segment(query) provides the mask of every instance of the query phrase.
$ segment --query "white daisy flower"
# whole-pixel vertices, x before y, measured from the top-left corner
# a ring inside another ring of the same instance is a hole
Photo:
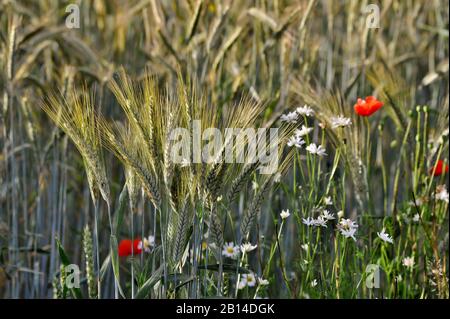
[[[356,232],[357,228],[349,228],[351,229],[340,228],[339,230],[342,235],[347,238],[352,238],[355,242],[356,240],[356,238],[354,236]]]
[[[240,247],[242,253],[247,253],[252,251],[257,248],[257,245],[252,245],[249,241],[248,243],[242,244]]]
[[[402,263],[405,267],[409,268],[413,268],[415,261],[414,262],[414,258],[412,255],[411,257],[407,257],[403,258]]]
[[[304,107],[297,107],[296,112],[300,115],[304,115],[309,117],[314,115],[314,110],[310,107],[306,105],[302,106]]]
[[[324,197],[324,205],[327,206],[331,206],[333,203],[331,197],[332,196],[326,196],[328,197]]]
[[[224,244],[222,252],[222,256],[223,255],[230,258],[235,259],[238,257],[239,253],[239,246],[235,246],[233,242],[229,242],[225,244]]]
[[[413,221],[417,223],[418,222],[420,221],[420,216],[417,212],[413,217]]]
[[[309,217],[307,219],[303,218],[302,219],[303,224],[307,225],[308,226],[313,226],[315,224],[315,220],[313,218]]]
[[[344,117],[343,115],[338,115],[340,116],[331,118],[331,125],[334,130],[334,128],[350,126],[352,123],[351,119],[349,118]]]
[[[147,237],[149,238],[145,238],[139,242],[137,248],[141,251],[143,251],[149,253],[155,245],[155,237],[151,235]]]
[[[313,287],[313,288],[317,286],[318,283],[316,279],[314,279],[311,283],[311,287]]]
[[[435,196],[436,200],[438,200],[442,201],[446,203],[449,203],[449,194],[446,188],[446,185],[439,185],[438,187],[437,185]]]
[[[347,238],[351,238],[355,241],[356,241],[355,234],[358,227],[358,225],[353,221],[349,219],[341,219],[339,224],[338,227],[337,225],[338,229],[343,236]]]
[[[327,155],[325,149],[322,145],[317,146],[315,143],[312,143],[306,147],[306,150],[312,154],[314,154],[322,157],[323,156]]]
[[[298,114],[295,112],[289,112],[289,113],[281,115],[280,120],[283,122],[291,123],[295,123],[297,122]]]
[[[282,210],[281,214],[280,212],[280,217],[283,219],[285,219],[289,217],[290,216],[289,209],[285,209],[287,210]]]
[[[346,229],[353,228],[358,228],[358,225],[353,221],[349,219],[341,219],[340,224],[341,227]]]
[[[291,147],[294,146],[298,148],[301,148],[306,142],[300,137],[295,135],[290,137],[287,143],[287,146]]]
[[[302,125],[301,129],[297,129],[295,132],[295,135],[299,137],[302,137],[308,135],[313,129],[314,128],[307,127],[304,125]]]
[[[258,284],[261,286],[265,286],[269,285],[269,281],[266,279],[264,279],[260,277],[258,279]]]
[[[393,239],[389,234],[385,233],[385,229],[383,228],[381,232],[377,232],[378,237],[384,241],[384,242],[393,243]]]
[[[242,276],[242,280],[245,280],[248,287],[252,287],[256,285],[256,278],[254,274],[253,273],[249,273],[247,274],[243,274]]]
[[[334,214],[330,213],[328,210],[324,210],[322,214],[322,217],[327,220],[333,220],[335,219]]]
[[[325,228],[327,227],[326,222],[327,224],[327,218],[326,220],[323,216],[319,216],[318,218],[314,220],[314,226],[319,227],[319,226],[321,227],[325,227]]]

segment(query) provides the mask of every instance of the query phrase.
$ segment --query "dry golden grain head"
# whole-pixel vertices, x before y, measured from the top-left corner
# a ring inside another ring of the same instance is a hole
[[[111,203],[111,196],[105,167],[102,154],[100,137],[98,130],[98,125],[95,114],[94,103],[94,96],[89,93],[85,87],[78,90],[72,91],[68,100],[60,94],[50,93],[46,100],[41,105],[42,109],[44,110],[57,126],[61,128],[71,139],[78,149],[84,161],[87,173],[93,200],[96,200],[96,190],[99,190],[103,198],[107,203]]]
[[[129,198],[130,206],[133,210],[136,206],[138,200],[139,192],[141,188],[138,176],[135,172],[129,165],[125,165],[125,172],[126,182],[128,193]]]

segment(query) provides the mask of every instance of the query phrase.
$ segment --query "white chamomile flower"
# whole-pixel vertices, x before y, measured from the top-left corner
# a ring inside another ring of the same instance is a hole
[[[254,274],[252,273],[247,273],[249,274],[244,274],[242,275],[242,279],[246,281],[246,285],[249,287],[252,287],[256,285],[256,278]]]
[[[417,223],[418,221],[419,223],[420,217],[420,216],[417,212],[413,217],[413,221]]]
[[[356,238],[354,236],[356,232],[357,228],[352,228],[348,229],[340,228],[339,230],[342,235],[347,238],[352,238],[355,242],[356,240]]]
[[[347,229],[352,228],[358,228],[358,225],[353,221],[349,219],[341,219],[340,223],[340,227],[341,225],[342,227]]]
[[[327,155],[326,152],[325,148],[321,145],[318,146],[314,143],[310,143],[306,148],[306,150],[312,154],[314,154],[322,157]]]
[[[312,279],[311,286],[312,288],[313,286],[313,288],[317,286],[318,283],[316,279],[314,279],[313,281]]]
[[[257,245],[252,245],[252,244],[248,242],[249,243],[242,244],[240,247],[242,253],[247,253],[252,251],[257,248]]]
[[[299,137],[302,137],[308,135],[313,129],[313,128],[305,126],[306,125],[302,125],[301,129],[297,129],[295,132],[295,135]]]
[[[302,244],[301,247],[303,250],[307,252],[309,248],[309,244],[305,243],[306,244]]]
[[[137,248],[141,251],[147,252],[147,253],[151,252],[151,250],[155,245],[155,237],[151,235],[147,237],[149,238],[145,238],[139,242]]]
[[[304,107],[297,107],[296,112],[300,115],[304,115],[309,117],[314,115],[314,110],[310,107],[306,105],[302,106]]]
[[[265,286],[269,285],[269,280],[261,278],[260,276],[258,279],[258,284],[261,286]]]
[[[334,128],[350,126],[352,123],[351,119],[349,118],[344,117],[343,115],[338,115],[340,116],[331,118],[331,125],[334,130]]]
[[[315,224],[315,220],[313,218],[309,217],[308,218],[304,219],[306,218],[302,218],[303,225],[304,223],[307,226],[313,226]]]
[[[287,143],[287,146],[291,147],[294,146],[298,148],[301,148],[306,142],[300,137],[295,135],[290,137]]]
[[[326,222],[327,224],[327,220],[322,216],[319,216],[318,218],[314,220],[314,226],[319,227],[325,227],[325,228],[327,227]]]
[[[225,244],[224,244],[223,248],[222,253],[225,257],[230,257],[228,258],[236,259],[239,254],[239,246],[235,246],[233,242],[229,242]]]
[[[330,196],[326,196],[328,197],[324,197],[324,205],[327,206],[331,206],[333,204],[332,200]]]
[[[285,209],[287,210],[282,210],[281,214],[280,212],[280,217],[283,219],[285,219],[289,217],[290,216],[289,209]]]
[[[281,115],[280,120],[283,122],[291,123],[295,123],[297,122],[298,114],[295,112],[289,112],[289,113]]]
[[[402,262],[403,266],[407,267],[408,268],[413,268],[415,261],[414,262],[414,258],[412,255],[411,257],[407,257],[403,258]]]
[[[324,210],[322,214],[322,217],[327,220],[333,220],[335,219],[334,214],[330,213],[328,210]]]
[[[337,227],[341,234],[342,235],[347,238],[351,238],[355,241],[356,241],[355,234],[358,227],[358,225],[353,221],[349,219],[341,219]]]
[[[378,237],[384,241],[384,242],[393,243],[393,239],[390,235],[386,233],[384,227],[381,232],[377,232]]]
[[[435,196],[436,200],[438,200],[442,201],[446,203],[449,203],[449,194],[446,188],[446,185],[439,185],[438,187],[437,185]]]

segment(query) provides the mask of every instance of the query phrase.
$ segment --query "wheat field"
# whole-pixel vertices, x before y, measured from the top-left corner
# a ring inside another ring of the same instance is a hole
[[[283,298],[296,299],[424,299],[449,298],[449,171],[449,2],[434,0],[333,1],[329,0],[190,0],[186,1],[130,0],[27,1],[3,0],[0,4],[0,298],[111,299]],[[209,140],[195,142],[210,131],[223,137],[219,146]],[[225,161],[227,152],[245,157],[245,161]],[[208,142],[215,155],[196,154]],[[238,139],[227,135],[232,129],[242,133]],[[174,132],[186,132],[181,141],[173,138]],[[263,133],[251,137],[253,129]]]

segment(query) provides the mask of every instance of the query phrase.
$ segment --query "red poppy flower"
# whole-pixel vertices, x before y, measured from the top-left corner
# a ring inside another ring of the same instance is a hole
[[[357,114],[361,116],[369,116],[371,115],[380,109],[384,104],[373,96],[367,96],[364,100],[360,98],[358,98],[357,102],[354,106],[354,109]]]
[[[132,250],[135,255],[141,253],[142,251],[139,244],[141,241],[140,239],[136,239],[133,241],[129,239],[123,239],[125,240],[121,240],[118,246],[118,252],[119,256],[124,257],[129,256],[132,254]]]
[[[443,160],[438,160],[436,165],[434,166],[436,167],[431,168],[429,172],[431,174],[433,174],[434,171],[434,175],[432,176],[439,176],[443,173],[447,173],[449,170],[449,166],[445,164],[444,164]]]

